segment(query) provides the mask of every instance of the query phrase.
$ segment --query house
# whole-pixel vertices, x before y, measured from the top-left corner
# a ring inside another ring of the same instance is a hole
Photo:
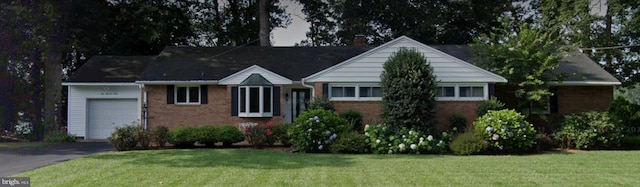
[[[328,96],[338,111],[353,109],[363,112],[363,121],[379,120],[381,95],[379,83],[383,65],[392,53],[402,47],[418,49],[430,63],[439,82],[437,100],[438,121],[444,125],[448,124],[447,118],[454,113],[461,113],[471,121],[476,118],[475,109],[482,101],[494,96],[509,98],[501,84],[508,82],[505,78],[469,63],[473,56],[468,47],[451,45],[429,46],[403,36],[379,46],[303,47],[262,47],[256,46],[234,47],[167,47],[157,56],[94,56],[65,82],[69,87],[68,132],[87,139],[104,139],[117,127],[139,120],[144,127],[165,126],[169,127],[229,124],[241,125],[271,121],[276,123],[291,122],[306,109],[308,101],[313,97]],[[581,53],[565,59],[569,63],[563,63],[558,71],[580,75],[554,84],[554,91],[559,93],[554,99],[552,112],[566,114],[590,109],[599,110],[605,109],[611,103],[614,86],[621,83]]]

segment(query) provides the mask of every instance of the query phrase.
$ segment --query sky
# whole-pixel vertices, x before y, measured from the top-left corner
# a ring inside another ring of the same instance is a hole
[[[277,28],[272,31],[272,46],[293,46],[302,40],[306,39],[305,33],[309,30],[310,25],[303,19],[305,16],[301,11],[302,6],[298,4],[291,1],[283,0],[285,1],[281,1],[283,5],[287,6],[286,11],[290,13],[291,23],[287,28]]]

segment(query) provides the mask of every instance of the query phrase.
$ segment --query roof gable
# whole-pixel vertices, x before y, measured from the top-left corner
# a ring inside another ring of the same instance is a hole
[[[286,78],[278,74],[263,68],[257,65],[252,66],[231,75],[220,80],[218,84],[227,85],[236,85],[241,83],[254,75],[258,75],[265,79],[272,84],[292,84],[292,80]]]
[[[406,36],[402,36],[350,59],[305,78],[305,81],[314,82],[380,82],[380,77],[384,64],[392,54],[402,47],[415,49],[422,53],[433,68],[437,80],[441,82],[508,82],[505,78],[466,62],[448,54],[414,40]]]

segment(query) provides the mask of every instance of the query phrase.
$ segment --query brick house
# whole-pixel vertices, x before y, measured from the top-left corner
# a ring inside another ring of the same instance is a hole
[[[204,48],[200,47],[166,47],[158,56],[94,56],[63,84],[69,87],[68,132],[87,139],[105,139],[114,128],[138,120],[146,128],[160,125],[169,127],[231,124],[236,125],[267,122],[284,123],[292,122],[307,106],[308,101],[313,97],[326,96],[332,101],[338,112],[353,108],[363,113],[364,121],[379,120],[381,95],[379,83],[383,65],[390,55],[401,47],[414,48],[423,53],[433,68],[438,82],[438,121],[446,127],[448,117],[454,113],[462,113],[470,122],[476,118],[474,111],[478,104],[494,95],[509,101],[509,95],[500,92],[508,92],[502,84],[508,82],[505,78],[471,64],[473,56],[468,47],[451,45],[429,46],[403,36],[379,46],[305,47],[261,47],[257,46]],[[553,88],[558,94],[552,100],[550,113],[566,114],[583,110],[603,110],[611,103],[614,86],[621,83],[584,55],[578,53],[576,57],[567,57],[568,63],[563,63],[558,71],[579,75],[554,84]]]

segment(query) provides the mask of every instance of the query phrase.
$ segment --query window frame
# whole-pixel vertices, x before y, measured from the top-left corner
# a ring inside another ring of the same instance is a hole
[[[377,87],[381,89],[381,87],[379,83],[330,83],[328,86],[328,95],[330,100],[333,101],[381,101],[383,97],[365,97],[361,96],[360,92],[360,88],[370,87],[369,88]],[[356,90],[353,92],[355,92],[353,97],[334,97],[333,94],[333,88],[336,87],[352,87]],[[382,95],[382,91],[380,91],[381,93],[380,94]]]
[[[274,95],[274,90],[273,86],[238,86],[238,103],[237,101],[238,109],[238,117],[273,117],[274,106],[273,99]],[[264,103],[265,105],[265,88],[268,88],[270,93],[268,98],[270,103],[270,111],[265,113]],[[250,88],[258,88],[258,101],[252,101],[251,98]],[[258,102],[258,112],[251,112],[251,102]],[[244,88],[245,90],[244,97],[241,95]],[[243,103],[243,97],[245,100]],[[244,107],[244,112],[242,111]],[[245,106],[240,105],[244,104]]]
[[[437,96],[435,97],[437,101],[478,101],[487,100],[488,98],[489,92],[489,88],[488,83],[441,83],[436,86],[440,88],[443,87],[454,87],[454,93],[455,93],[453,97],[439,97]],[[461,87],[471,87],[472,90],[474,86],[475,87],[482,87],[483,92],[483,96],[481,97],[465,97],[461,96]]]
[[[202,95],[201,86],[199,85],[175,85],[174,88],[174,104],[179,105],[200,105],[202,102]],[[191,102],[190,100],[190,96],[191,88],[197,88],[198,100],[197,102]],[[186,88],[185,97],[185,102],[180,102],[178,99],[178,93],[180,89],[181,88]]]

